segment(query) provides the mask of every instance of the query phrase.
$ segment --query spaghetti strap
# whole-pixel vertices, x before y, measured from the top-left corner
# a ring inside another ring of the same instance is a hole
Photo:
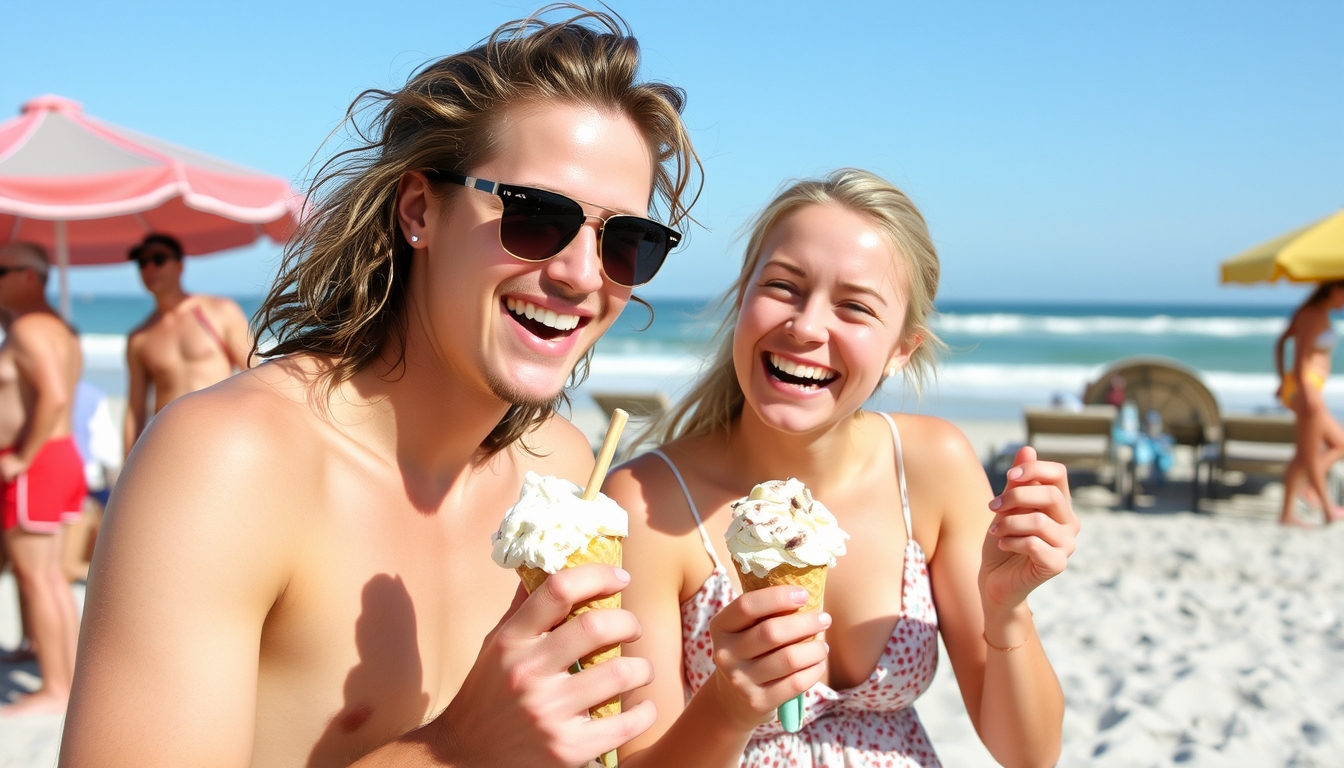
[[[723,567],[719,560],[709,537],[704,527],[697,508],[681,473],[671,459],[658,449],[652,449],[649,453],[657,456],[668,465],[681,488],[697,527],[702,543],[717,569]]]
[[[914,541],[912,523],[904,470],[901,439],[895,421],[886,412],[878,412],[889,424],[892,434],[895,452],[898,477],[898,483],[900,490],[902,506],[908,540]]]

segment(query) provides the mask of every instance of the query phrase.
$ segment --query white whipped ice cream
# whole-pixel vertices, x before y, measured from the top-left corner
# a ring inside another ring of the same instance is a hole
[[[569,480],[527,471],[518,503],[507,511],[498,531],[492,534],[492,556],[495,562],[504,568],[534,567],[553,574],[562,569],[570,555],[587,547],[592,538],[601,536],[624,537],[628,536],[628,514],[611,499],[600,493],[593,502],[583,501],[581,488]]]
[[[836,558],[846,553],[845,541],[850,537],[839,526],[835,517],[822,503],[813,499],[801,480],[790,478],[784,481],[774,480],[756,485],[748,497],[732,504],[734,517],[725,536],[729,552],[743,573],[750,572],[761,578],[778,565],[785,564],[800,568],[810,566],[835,566]]]

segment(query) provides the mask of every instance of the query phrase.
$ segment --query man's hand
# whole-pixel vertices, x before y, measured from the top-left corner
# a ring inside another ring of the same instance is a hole
[[[13,453],[0,456],[0,477],[3,477],[5,482],[12,482],[29,468],[30,464]]]
[[[633,614],[623,610],[592,610],[565,622],[572,608],[593,598],[619,592],[630,582],[625,570],[594,564],[563,570],[549,577],[530,597],[520,585],[512,607],[485,640],[481,652],[453,701],[431,727],[439,730],[437,750],[452,765],[580,766],[642,733],[654,723],[655,709],[648,700],[618,715],[590,721],[587,710],[618,694],[649,684],[653,669],[645,658],[617,657],[573,675],[569,671],[575,660],[599,648],[638,639],[642,631]]]

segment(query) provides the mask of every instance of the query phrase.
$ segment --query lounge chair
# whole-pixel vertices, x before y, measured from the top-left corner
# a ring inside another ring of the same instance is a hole
[[[1199,484],[1201,474],[1205,475],[1209,498],[1217,498],[1222,494],[1224,473],[1231,471],[1246,474],[1281,478],[1296,447],[1295,418],[1292,414],[1260,415],[1244,414],[1228,415],[1223,418],[1221,438],[1217,444],[1206,447],[1196,468],[1196,483]]]
[[[1112,430],[1118,411],[1113,405],[1086,405],[1080,409],[1042,408],[1030,407],[1023,410],[1027,436],[1026,444],[1035,448],[1039,459],[1061,463],[1070,468],[1096,471],[1100,475],[1109,474],[1117,493],[1123,495],[1125,490],[1121,464],[1117,459],[1112,440]]]
[[[616,408],[620,408],[626,411],[631,419],[651,419],[661,414],[670,405],[667,396],[660,392],[592,392],[591,397],[609,419]]]
[[[1221,439],[1222,421],[1217,400],[1200,379],[1197,373],[1176,361],[1158,357],[1124,359],[1109,367],[1083,393],[1084,404],[1106,403],[1116,376],[1125,382],[1125,400],[1134,402],[1142,419],[1152,410],[1161,416],[1161,430],[1173,437],[1175,444],[1193,447],[1197,462],[1207,446],[1217,443]],[[1192,490],[1192,505],[1198,504],[1199,484],[1194,482]]]

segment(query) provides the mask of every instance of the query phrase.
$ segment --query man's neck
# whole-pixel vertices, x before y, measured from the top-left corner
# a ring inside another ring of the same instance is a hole
[[[161,314],[166,314],[181,305],[190,296],[178,285],[177,285],[154,294],[153,294],[156,306],[156,311]]]
[[[507,413],[510,406],[488,391],[483,391],[447,368],[414,330],[407,334],[407,349],[399,364],[395,354],[387,354],[359,372],[338,391],[332,402],[333,417],[354,440],[398,467],[413,498],[434,500],[425,504],[429,507],[452,492],[458,481],[478,471],[481,444]]]

